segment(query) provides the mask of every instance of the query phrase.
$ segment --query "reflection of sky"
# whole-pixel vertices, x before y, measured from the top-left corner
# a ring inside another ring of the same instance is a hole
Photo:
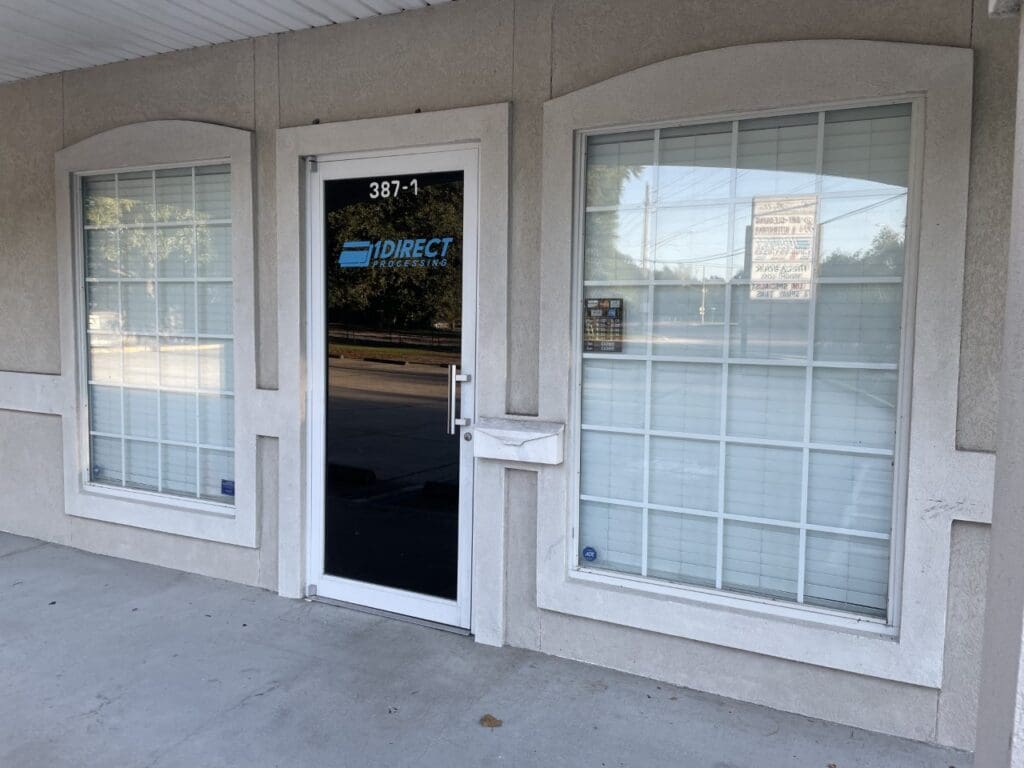
[[[587,271],[590,279],[621,279],[641,277],[655,271],[657,277],[680,279],[731,279],[743,269],[751,202],[757,196],[821,194],[818,216],[823,259],[839,251],[850,258],[871,248],[873,239],[886,227],[901,236],[905,225],[910,116],[906,105],[827,113],[821,163],[826,173],[817,175],[818,124],[816,114],[742,121],[736,135],[736,169],[731,168],[734,136],[732,123],[662,130],[658,144],[659,165],[654,167],[655,137],[653,130],[590,138],[588,146],[587,204],[590,210],[616,208],[617,222],[605,222],[601,232],[612,234],[609,242],[587,250],[599,254],[605,265]],[[623,269],[609,263],[616,251],[633,266]]]
[[[675,273],[661,276],[682,279],[729,279],[743,268],[751,202],[741,201],[732,204],[684,205],[653,205],[646,217],[647,230],[645,239],[643,209],[630,209],[602,214],[607,219],[616,217],[613,241],[604,245],[621,254],[638,269],[668,269]],[[903,237],[906,216],[906,196],[903,188],[878,184],[864,186],[872,195],[819,197],[818,219],[821,257],[825,258],[836,252],[852,255],[869,250],[876,236],[887,228]],[[733,228],[731,251],[729,247],[730,221]],[[622,276],[609,274],[606,280]]]

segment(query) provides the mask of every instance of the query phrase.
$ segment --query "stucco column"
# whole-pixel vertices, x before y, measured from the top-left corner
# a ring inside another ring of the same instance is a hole
[[[1011,228],[1000,385],[999,425],[993,506],[992,539],[987,593],[975,763],[980,768],[1024,768],[1024,569],[1024,83],[1018,75]],[[1019,12],[1019,0],[992,0],[992,13]]]

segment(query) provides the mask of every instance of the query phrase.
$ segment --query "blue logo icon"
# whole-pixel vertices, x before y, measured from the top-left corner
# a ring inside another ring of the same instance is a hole
[[[232,497],[235,495],[235,484],[234,480],[221,479],[221,495]]]
[[[594,562],[597,558],[597,551],[592,547],[587,546],[582,551],[582,555],[584,559],[589,562]]]
[[[439,266],[447,266],[447,251],[456,238],[449,236],[442,237],[405,239],[388,239],[373,241],[345,241],[338,259],[339,266],[346,268],[355,268],[372,266],[391,267]]]
[[[371,243],[368,241],[349,241],[344,244],[339,259],[339,263],[341,267],[364,267],[368,266],[370,259],[370,251]]]

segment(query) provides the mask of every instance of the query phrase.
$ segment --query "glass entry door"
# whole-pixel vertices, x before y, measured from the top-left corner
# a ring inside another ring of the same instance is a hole
[[[318,595],[468,629],[472,458],[471,444],[476,252],[476,150],[444,151],[354,159],[322,159],[310,166],[311,403],[310,408],[312,478],[310,580]]]

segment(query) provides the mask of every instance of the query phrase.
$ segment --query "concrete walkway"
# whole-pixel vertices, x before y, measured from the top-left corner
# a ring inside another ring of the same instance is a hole
[[[0,534],[0,764],[3,768],[285,766],[292,768],[504,766],[677,766],[681,768],[828,768],[969,768],[967,755],[696,693],[633,676],[528,652],[480,647],[469,638],[326,605],[282,599],[264,591]],[[481,728],[480,717],[489,713],[505,722],[499,729]]]

